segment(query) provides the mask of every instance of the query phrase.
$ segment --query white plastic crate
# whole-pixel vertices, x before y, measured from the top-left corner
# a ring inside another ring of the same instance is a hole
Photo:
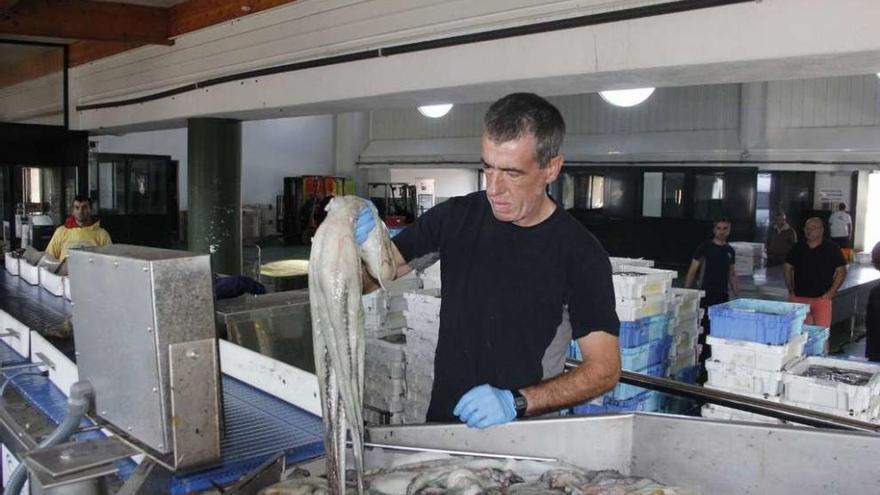
[[[680,288],[673,288],[672,290],[673,294],[677,295],[682,297],[683,301],[697,301],[697,305],[699,302],[699,300],[705,296],[705,292],[701,290],[696,289]]]
[[[64,292],[64,285],[62,276],[52,273],[44,267],[39,267],[40,273],[39,278],[40,286],[42,287],[50,293],[56,296],[63,296]]]
[[[692,349],[688,352],[682,352],[671,357],[669,367],[670,373],[674,373],[687,368],[694,366],[697,362],[698,353],[696,349]]]
[[[12,275],[19,275],[19,267],[20,259],[12,256],[12,254],[7,252],[4,256],[5,269]]]
[[[610,257],[609,256],[609,260],[611,264],[612,271],[618,271],[618,268],[625,266],[652,267],[654,266],[654,261],[638,258]]]
[[[789,401],[848,411],[858,413],[869,409],[874,398],[880,395],[880,364],[877,364],[815,356],[809,356],[794,361],[787,368],[783,378],[785,385],[784,398]],[[815,377],[801,376],[812,365],[826,366],[869,373],[871,377],[865,385],[854,385],[836,382]]]
[[[710,359],[705,362],[708,378],[704,386],[739,393],[747,393],[772,396],[778,396],[782,393],[783,385],[783,371],[767,371],[739,366]]]
[[[870,265],[872,264],[871,257],[871,252],[862,252],[856,253],[855,258],[855,262],[859,264]]]
[[[781,420],[774,418],[731,408],[720,406],[713,404],[705,404],[701,410],[701,416],[705,418],[729,421],[755,422],[759,423],[782,424]]]
[[[616,302],[616,310],[618,317],[621,321],[633,321],[667,312],[668,297],[664,294],[657,294],[639,299],[618,299]]]
[[[685,354],[694,354],[696,343],[696,336],[686,332],[673,334],[673,343],[670,349],[670,357],[676,357]]]
[[[768,345],[760,343],[740,340],[725,339],[707,336],[706,343],[712,347],[712,359],[725,363],[734,364],[741,367],[754,368],[767,371],[781,371],[785,365],[803,354],[803,350],[808,336],[804,333],[791,339],[786,345]]]
[[[803,403],[788,400],[783,397],[781,402],[790,405],[810,410],[838,416],[847,417],[863,421],[872,422],[876,423],[880,421],[880,396],[873,398],[867,409],[857,412],[849,410],[834,408],[824,407],[813,404]]]
[[[622,265],[614,271],[612,276],[615,295],[618,299],[631,299],[640,298],[657,294],[665,294],[671,290],[671,281],[677,276],[677,272],[640,266]]]
[[[26,282],[31,285],[39,285],[39,275],[40,271],[39,267],[30,264],[25,261],[21,260],[19,264],[19,276]]]

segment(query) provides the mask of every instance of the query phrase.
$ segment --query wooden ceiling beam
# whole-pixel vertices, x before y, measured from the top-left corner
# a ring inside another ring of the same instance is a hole
[[[171,7],[171,34],[175,36],[200,29],[262,11],[281,5],[289,3],[296,0],[190,0]]]
[[[35,36],[88,40],[123,42],[134,42],[169,45],[174,43],[170,40],[171,32],[170,27],[171,21],[169,9],[87,0],[23,0],[0,14],[0,34]]]
[[[57,49],[47,50],[41,53],[26,57],[16,63],[0,66],[0,88],[35,79],[55,73],[61,72],[63,67],[63,50],[60,48]]]

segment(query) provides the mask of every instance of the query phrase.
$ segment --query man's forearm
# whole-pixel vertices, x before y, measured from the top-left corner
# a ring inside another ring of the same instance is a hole
[[[793,276],[793,269],[791,266],[786,264],[784,267],[784,280],[786,285],[789,292],[793,294],[794,293]]]
[[[834,278],[831,286],[825,295],[830,298],[834,297],[837,291],[845,280],[847,271],[846,267],[838,267],[835,272]]]
[[[620,373],[619,356],[615,360],[610,358],[608,363],[583,363],[574,370],[544,381],[538,384],[522,389],[522,393],[526,398],[528,403],[527,416],[533,416],[543,414],[581,403],[596,397],[610,390],[618,382]]]

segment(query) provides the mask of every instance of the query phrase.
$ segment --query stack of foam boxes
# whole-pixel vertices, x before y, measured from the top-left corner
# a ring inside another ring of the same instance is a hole
[[[764,251],[764,245],[761,243],[745,242],[731,242],[730,245],[735,251],[735,273],[738,275],[752,275],[755,271],[765,267],[766,255]]]
[[[836,416],[841,416],[874,423],[880,423],[880,364],[853,360],[839,359],[817,356],[805,356],[790,363],[783,375],[784,390],[782,402],[787,404]]]
[[[404,402],[404,409],[399,422],[407,424],[424,422],[430,400],[434,374],[434,359],[439,334],[441,301],[439,288],[410,292],[405,294],[406,307],[405,314],[407,323],[405,332],[406,338],[405,350],[406,366],[406,386]],[[393,422],[397,422],[393,417]]]
[[[672,337],[669,333],[669,304],[671,297],[671,283],[677,272],[612,262],[612,276],[615,292],[617,313],[621,323],[619,340],[622,368],[654,376],[667,377],[668,355],[672,342]],[[660,394],[635,386],[621,383],[603,396],[573,408],[574,414],[590,414],[606,412],[639,411],[657,411],[660,406]],[[581,359],[580,350],[576,342],[572,342],[569,355],[576,359]]]
[[[808,305],[753,299],[740,299],[710,307],[709,316],[712,332],[706,343],[712,347],[712,356],[705,364],[708,379],[704,386],[776,402],[780,402],[783,391],[783,369],[791,362],[802,356],[807,337],[802,328]],[[780,420],[707,403],[702,410],[702,416],[709,418],[758,422],[779,423]]]
[[[701,324],[703,311],[699,306],[700,300],[704,295],[704,291],[692,289],[673,288],[670,306],[670,334],[672,338],[672,344],[669,351],[669,363],[668,376],[673,380],[695,385],[698,374],[697,360],[700,352],[698,339],[703,330]],[[689,412],[696,407],[694,401],[670,394],[663,394],[663,411],[668,413],[681,414]]]
[[[409,291],[418,290],[421,286],[421,282],[414,274],[394,281],[387,287],[363,296],[365,345],[365,362],[364,415],[365,421],[370,424],[383,424],[392,421],[403,413],[406,387],[405,378],[406,361],[405,350],[405,333],[406,322],[404,313],[405,305],[404,294]]]

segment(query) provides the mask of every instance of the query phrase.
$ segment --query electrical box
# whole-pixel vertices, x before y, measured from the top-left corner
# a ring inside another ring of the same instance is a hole
[[[188,467],[218,460],[220,452],[220,420],[219,365],[214,322],[212,278],[209,255],[138,246],[117,244],[71,250],[69,257],[75,343],[79,378],[90,381],[95,391],[96,416],[114,427],[119,434],[157,454],[170,456],[166,464],[176,468]]]

